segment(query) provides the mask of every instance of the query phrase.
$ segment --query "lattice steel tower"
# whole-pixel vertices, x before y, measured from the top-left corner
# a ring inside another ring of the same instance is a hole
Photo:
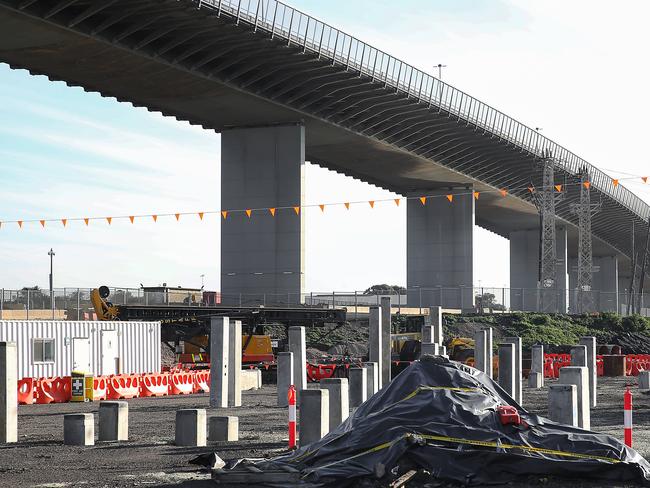
[[[578,216],[579,222],[579,232],[577,278],[577,312],[582,313],[594,311],[593,282],[593,273],[595,270],[593,264],[591,220],[592,216],[600,210],[600,203],[592,204],[590,196],[590,188],[591,184],[586,167],[580,171],[580,203],[575,203],[571,205],[572,211]]]
[[[541,192],[535,194],[535,199],[540,215],[541,222],[540,249],[539,298],[539,310],[545,312],[558,312],[557,267],[556,220],[556,203],[562,199],[561,187],[556,186],[554,171],[556,162],[550,153],[546,153],[540,162],[543,170]]]

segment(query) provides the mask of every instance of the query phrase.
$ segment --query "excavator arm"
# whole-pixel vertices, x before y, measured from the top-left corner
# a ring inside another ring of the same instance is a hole
[[[91,292],[90,298],[98,318],[98,320],[103,320],[107,321],[114,320],[119,320],[119,309],[110,302],[105,300],[109,296],[110,292],[109,288],[105,286],[101,286],[97,289],[93,289]]]

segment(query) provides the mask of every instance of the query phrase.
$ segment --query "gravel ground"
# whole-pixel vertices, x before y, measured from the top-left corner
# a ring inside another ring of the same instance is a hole
[[[214,486],[209,480],[209,475],[188,464],[188,460],[200,453],[216,451],[223,459],[272,456],[282,452],[286,445],[286,410],[275,407],[275,386],[266,386],[260,390],[243,392],[243,407],[225,410],[211,409],[207,415],[237,415],[240,420],[240,441],[232,443],[217,443],[204,448],[186,448],[173,446],[175,410],[183,408],[208,408],[208,395],[200,395],[137,399],[129,400],[130,418],[130,441],[123,443],[98,443],[93,447],[74,447],[62,445],[63,414],[77,412],[97,413],[98,403],[20,406],[19,411],[19,444],[0,447],[0,487],[36,486],[41,488],[92,487],[177,486],[192,488]],[[599,404],[592,412],[592,430],[622,438],[623,394],[625,385],[635,380],[625,378],[599,378]],[[644,457],[650,455],[650,398],[639,394],[634,386],[634,402],[635,446]],[[524,405],[528,410],[545,416],[547,412],[547,389],[531,390],[526,388],[524,392]],[[530,486],[558,487],[563,486],[597,488],[623,485],[557,481],[542,479],[507,485],[516,488]]]

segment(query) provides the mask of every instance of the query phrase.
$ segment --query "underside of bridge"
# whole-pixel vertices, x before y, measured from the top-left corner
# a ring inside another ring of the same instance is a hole
[[[272,0],[258,2],[171,0],[0,0],[0,62],[114,98],[230,135],[224,137],[223,175],[231,175],[231,191],[223,191],[222,208],[254,207],[251,187],[247,186],[236,166],[246,167],[249,175],[261,169],[262,159],[277,170],[261,183],[271,189],[257,204],[266,207],[300,204],[302,195],[301,164],[306,160],[404,195],[480,192],[480,198],[450,210],[437,203],[428,210],[409,208],[409,282],[413,286],[471,285],[472,268],[466,269],[466,251],[473,243],[468,220],[506,238],[520,231],[536,232],[540,223],[529,187],[541,187],[541,170],[537,162],[542,148],[553,147],[554,154],[564,162],[556,172],[559,183],[565,183],[566,197],[556,208],[559,221],[566,234],[567,273],[577,250],[577,217],[571,213],[571,203],[578,202],[580,159],[500,113],[400,62],[400,73],[395,84],[386,73],[391,65],[365,55],[366,45]],[[635,196],[593,168],[592,194],[603,205],[592,221],[594,256],[616,257],[616,276],[629,275],[630,223],[635,219],[640,237],[645,231],[650,210]],[[255,238],[223,223],[223,244],[227,258],[222,253],[223,293],[256,289],[250,256],[260,248],[248,243]],[[294,253],[288,261],[276,256],[267,274],[302,275],[302,227],[281,228],[268,227],[258,244],[273,242],[282,253]],[[276,144],[293,144],[289,159],[276,154],[254,161],[243,153],[256,147],[259,140],[234,135],[253,129],[265,141],[267,153]],[[301,293],[303,280],[284,277],[257,289]],[[528,248],[514,245],[513,252],[523,252],[529,265],[539,258]],[[446,266],[453,261],[459,265],[445,271],[425,258],[427,253]],[[293,25],[306,19],[305,36],[293,35]],[[453,239],[439,225],[446,220],[454,228]],[[300,128],[274,135],[278,127]],[[538,276],[526,276],[526,284],[535,284]],[[421,213],[428,212],[440,214],[440,221]],[[440,91],[440,104],[435,103],[435,89]],[[351,54],[353,47],[360,61],[356,64]],[[248,280],[233,277],[251,274]],[[458,114],[457,103],[467,115]]]

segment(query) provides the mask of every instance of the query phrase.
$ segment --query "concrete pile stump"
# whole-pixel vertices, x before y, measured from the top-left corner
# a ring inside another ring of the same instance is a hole
[[[571,366],[582,366],[587,367],[587,347],[583,345],[572,346],[570,353],[571,359]]]
[[[379,382],[378,384],[379,369],[377,363],[373,362],[367,362],[364,366],[367,372],[367,399],[371,398],[373,395],[379,391]]]
[[[516,401],[515,396],[515,345],[511,343],[499,344],[499,349],[498,356],[499,362],[498,383],[505,391],[509,395]]]
[[[590,430],[590,407],[591,403],[590,399],[588,373],[588,368],[583,366],[569,366],[560,368],[558,384],[563,384],[576,385],[578,416],[578,426],[586,430]]]
[[[433,326],[432,326],[425,324],[422,326],[421,333],[421,343],[430,343],[434,342],[434,335]]]
[[[589,337],[582,337],[579,343],[587,347],[587,366],[589,370],[589,379],[591,402],[591,408],[596,407],[597,403],[597,372],[596,349],[597,345],[595,337],[587,336]]]
[[[383,357],[382,317],[382,312],[380,307],[375,306],[371,306],[369,310],[369,361],[377,364],[378,375],[377,380],[378,389],[382,387],[381,376]]]
[[[380,388],[391,382],[391,365],[392,361],[391,348],[391,301],[390,297],[381,297],[381,309],[382,319],[381,323],[382,347],[381,379]]]
[[[609,377],[618,377],[626,375],[626,355],[603,355],[603,375]]]
[[[301,391],[307,388],[307,371],[306,340],[306,336],[305,327],[301,326],[293,326],[289,328],[288,336],[289,344],[289,349],[293,354],[293,379],[295,388],[298,396],[299,396]]]
[[[17,347],[15,342],[0,342],[0,444],[11,443],[17,442],[17,423],[18,413],[17,384]]]
[[[475,333],[474,337],[475,343],[474,352],[474,367],[481,371],[486,372],[486,365],[487,361],[486,356],[487,330],[480,330]]]
[[[214,416],[209,418],[209,426],[208,439],[213,442],[233,442],[239,440],[239,420],[237,416]]]
[[[349,399],[350,407],[354,408],[358,407],[367,400],[367,371],[365,367],[352,367],[348,369],[349,381]]]
[[[199,447],[206,446],[206,409],[181,409],[176,412],[175,435],[175,444],[178,446],[184,446]]]
[[[435,356],[440,355],[440,348],[439,344],[435,343],[421,343],[421,351],[420,355],[422,356],[427,355],[431,355]]]
[[[438,306],[429,307],[428,324],[433,327],[433,342],[440,345],[443,345],[444,338],[443,335],[442,312],[442,307]]]
[[[650,371],[640,371],[638,377],[638,385],[640,390],[650,390]]]
[[[94,439],[94,417],[92,413],[81,413],[77,414],[68,414],[64,415],[64,445],[91,446],[95,444]]]
[[[493,330],[491,327],[485,329],[487,332],[487,337],[485,347],[486,368],[485,372],[491,378],[493,378]]]
[[[103,441],[128,441],[128,402],[124,401],[101,401],[99,407],[99,427],[98,440]]]
[[[294,360],[292,352],[280,352],[277,356],[277,405],[280,407],[288,407],[288,390],[291,385],[294,385]]]
[[[522,366],[522,341],[520,337],[508,337],[503,340],[504,343],[512,343],[514,346],[515,359],[514,365],[515,387],[513,398],[517,403],[521,405],[523,404],[522,383],[523,378],[522,373],[523,373]]]
[[[543,387],[543,374],[538,372],[534,372],[532,370],[529,374],[528,381],[528,387],[538,389]]]
[[[548,394],[549,405],[548,412],[550,420],[558,423],[577,427],[579,426],[578,413],[578,406],[577,387],[573,384],[553,384],[549,386],[549,396]]]
[[[347,378],[328,378],[320,381],[320,387],[329,391],[329,425],[330,431],[336,428],[348,418],[350,409],[349,400],[349,386]]]
[[[543,345],[533,345],[531,348],[531,372],[536,372],[541,373],[541,383],[540,387],[544,386],[544,372],[545,368],[544,349]],[[529,379],[529,387],[530,385],[530,381]]]
[[[230,326],[228,317],[211,318],[210,351],[211,362],[210,367],[210,407],[217,408],[228,408],[229,370],[229,336]]]
[[[228,374],[228,407],[238,407],[242,405],[242,397],[241,393],[242,389],[241,377],[242,367],[242,324],[239,319],[234,321],[230,321],[229,326],[228,359],[229,357]]]
[[[309,390],[302,390],[298,398],[299,408],[299,446],[302,447],[319,440],[329,432],[329,391],[322,389],[313,389]]]

